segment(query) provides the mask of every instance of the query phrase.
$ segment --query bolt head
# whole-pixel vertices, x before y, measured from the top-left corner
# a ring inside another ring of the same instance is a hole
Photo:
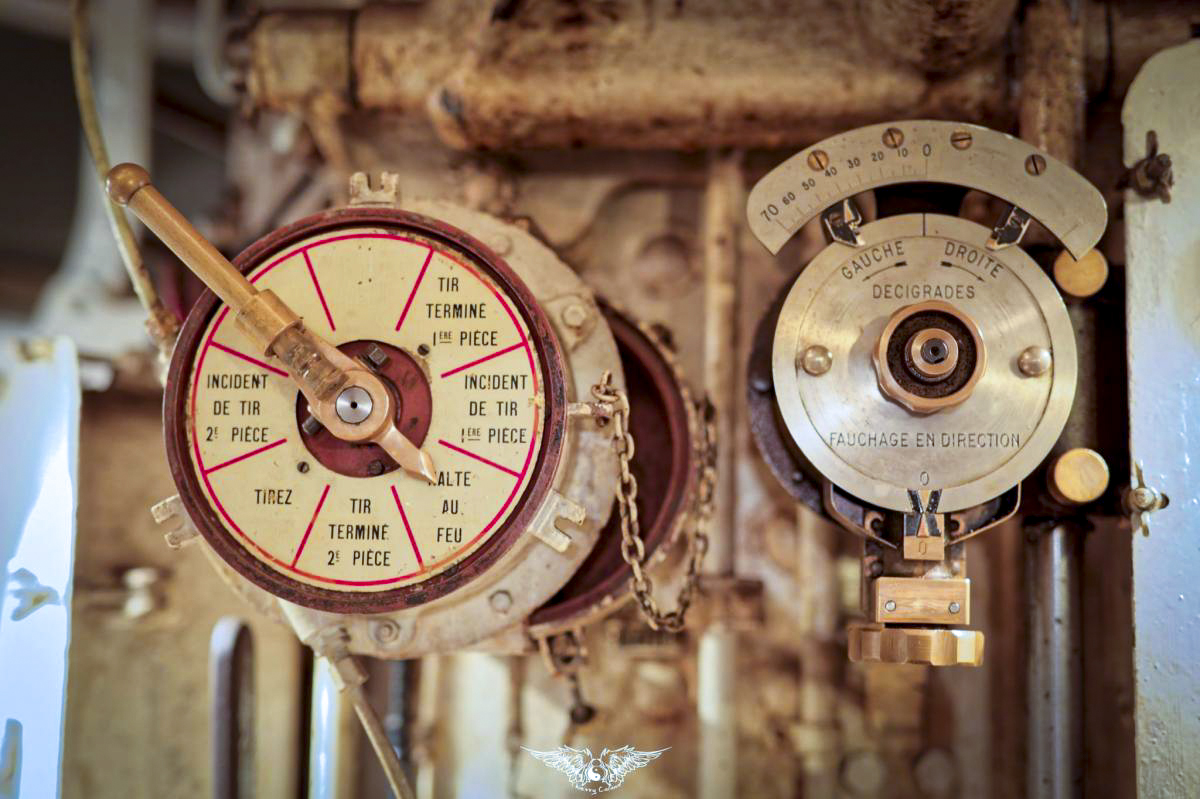
[[[960,603],[956,601],[951,601],[948,606],[948,610],[950,614],[958,614],[961,609]]]
[[[1018,358],[1018,367],[1021,373],[1029,377],[1039,376],[1047,372],[1052,364],[1052,355],[1047,348],[1039,346],[1030,346],[1021,352]]]
[[[368,349],[366,353],[367,359],[377,368],[385,365],[389,359],[387,354],[381,348],[373,344]]]
[[[828,372],[832,365],[832,354],[826,347],[819,345],[811,345],[802,352],[801,365],[805,372],[813,376],[819,376]]]
[[[510,237],[504,234],[498,234],[488,242],[490,247],[497,255],[506,256],[512,251],[512,241]]]
[[[587,321],[590,314],[585,306],[579,303],[572,303],[565,308],[562,312],[562,319],[565,325],[575,330],[582,328]]]

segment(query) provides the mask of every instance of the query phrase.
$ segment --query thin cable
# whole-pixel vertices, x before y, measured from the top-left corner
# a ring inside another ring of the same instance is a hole
[[[71,27],[70,46],[73,76],[77,102],[86,143],[105,199],[104,204],[119,253],[129,276],[135,293],[148,315],[147,328],[162,357],[169,358],[180,324],[178,317],[163,304],[143,260],[130,224],[123,211],[109,200],[105,189],[110,163],[103,137],[92,85],[90,59],[88,51],[88,11],[87,0],[71,0]]]

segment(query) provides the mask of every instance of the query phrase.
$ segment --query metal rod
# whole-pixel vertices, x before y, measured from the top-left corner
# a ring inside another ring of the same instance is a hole
[[[387,733],[378,715],[368,702],[361,684],[347,686],[345,692],[356,712],[369,741],[377,756],[393,793],[397,799],[413,799],[414,795],[409,785],[400,760],[395,750],[388,739]]]
[[[736,474],[735,445],[738,387],[736,347],[738,320],[737,285],[737,234],[744,191],[740,152],[711,156],[704,202],[705,355],[705,388],[715,407],[718,445],[717,458],[716,512],[709,533],[709,551],[703,566],[707,574],[729,577],[735,572]],[[706,629],[699,643],[697,705],[700,721],[699,796],[703,799],[723,799],[736,795],[737,777],[736,699],[738,642],[736,633],[719,620]]]
[[[149,316],[147,328],[162,358],[168,358],[180,328],[180,320],[162,301],[142,258],[131,226],[123,211],[109,199],[104,204],[118,249],[136,295]],[[76,96],[86,143],[94,164],[101,187],[105,185],[110,166],[94,96],[88,47],[88,0],[72,0],[70,50]]]
[[[1080,527],[1068,522],[1057,522],[1051,525],[1027,527],[1027,582],[1031,589],[1028,621],[1029,637],[1027,698],[1028,710],[1027,796],[1049,799],[1068,799],[1081,795],[1082,776],[1081,653],[1079,562]]]

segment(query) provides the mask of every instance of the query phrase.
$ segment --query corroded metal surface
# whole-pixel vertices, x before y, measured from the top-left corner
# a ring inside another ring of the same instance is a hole
[[[847,127],[891,116],[952,117],[996,122],[1008,116],[1004,57],[998,44],[1013,3],[1001,0],[969,13],[972,19],[990,18],[964,54],[953,52],[946,22],[926,37],[918,17],[899,15],[887,3],[827,4],[811,0],[731,6],[722,2],[576,4],[551,0],[503,5],[494,12],[466,0],[445,0],[419,5],[380,5],[355,14],[267,14],[252,31],[247,83],[255,105],[306,111],[321,97],[346,98],[363,109],[427,117],[444,143],[462,149],[590,147],[700,149],[713,146],[763,147],[800,144]],[[893,45],[881,47],[869,21],[907,18],[907,26],[880,25],[877,32]],[[965,13],[969,4],[948,3]]]

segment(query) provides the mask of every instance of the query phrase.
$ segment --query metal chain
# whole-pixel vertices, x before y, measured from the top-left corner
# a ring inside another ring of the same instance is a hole
[[[688,537],[687,570],[684,583],[679,592],[674,610],[663,612],[653,595],[653,583],[646,570],[646,548],[642,537],[637,506],[638,483],[630,468],[636,449],[629,425],[630,408],[626,392],[613,386],[610,372],[606,371],[599,384],[592,386],[592,393],[598,404],[612,414],[607,418],[613,424],[613,438],[619,461],[620,483],[617,494],[622,540],[620,553],[633,572],[633,593],[646,622],[651,629],[678,632],[684,629],[688,609],[693,599],[699,577],[699,569],[708,548],[707,527],[712,514],[715,479],[716,445],[713,407],[707,399],[698,404],[702,435],[698,448],[700,463],[696,505]]]

